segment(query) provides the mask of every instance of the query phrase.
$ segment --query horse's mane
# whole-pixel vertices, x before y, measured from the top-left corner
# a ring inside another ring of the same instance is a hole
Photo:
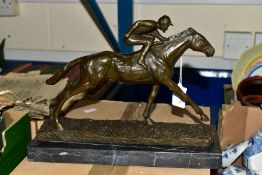
[[[152,47],[152,49],[155,47],[157,47],[161,45],[166,44],[171,42],[182,38],[188,36],[193,35],[197,33],[197,31],[190,27],[190,28],[187,29],[183,31],[169,37],[168,36],[168,40],[166,41],[160,42],[162,41],[155,41]]]
[[[197,33],[193,28],[189,28],[187,29],[172,36],[171,36],[168,38],[170,42],[171,41],[176,40],[182,38],[182,37],[191,36]]]
[[[173,41],[181,39],[185,37],[194,35],[194,34],[198,33],[197,31],[190,27],[191,28],[188,28],[183,31],[169,37],[168,36],[168,40],[166,41],[160,42],[162,41],[155,41],[152,47],[149,52],[151,52],[151,50],[154,50],[167,44],[168,44]],[[136,51],[131,54],[121,54],[123,57],[123,55],[127,57],[129,57],[133,55],[140,54],[141,50],[137,50],[139,51]]]

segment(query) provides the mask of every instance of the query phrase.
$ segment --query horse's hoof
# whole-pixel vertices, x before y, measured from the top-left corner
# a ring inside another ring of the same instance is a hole
[[[64,130],[61,124],[60,123],[56,123],[56,128],[61,131],[63,131]]]
[[[209,121],[209,119],[207,115],[203,114],[202,116],[201,114],[200,120],[205,122],[208,121]]]
[[[154,121],[149,118],[144,119],[146,120],[147,125],[153,125],[154,122],[152,122]]]

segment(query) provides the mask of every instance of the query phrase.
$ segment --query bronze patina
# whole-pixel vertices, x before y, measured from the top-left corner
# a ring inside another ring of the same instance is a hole
[[[152,125],[148,125],[144,122],[136,120],[106,120],[76,119],[72,119],[64,117],[60,121],[63,126],[63,130],[57,130],[53,120],[47,120],[41,128],[37,135],[35,139],[39,141],[59,142],[84,143],[94,143],[117,144],[140,145],[166,145],[195,146],[210,147],[213,142],[214,128],[212,128],[208,125],[195,124],[175,123],[168,123],[160,122],[156,124]]]
[[[188,95],[184,93],[172,79],[174,65],[186,50],[190,48],[195,51],[204,53],[208,58],[214,55],[215,50],[205,37],[192,28],[188,28],[182,32],[168,38],[166,40],[154,42],[154,43],[145,58],[146,68],[137,62],[141,57],[141,50],[127,55],[106,51],[78,58],[70,62],[62,68],[54,75],[46,81],[47,84],[52,85],[56,83],[63,78],[66,73],[75,65],[80,65],[80,77],[78,83],[74,84],[68,84],[61,94],[53,111],[53,116],[55,120],[57,128],[63,129],[61,123],[60,125],[59,116],[63,104],[71,97],[82,92],[88,92],[97,90],[105,84],[108,80],[113,80],[130,83],[152,84],[153,85],[150,96],[148,98],[148,102],[143,115],[145,121],[150,125],[153,123],[149,115],[152,104],[158,92],[160,85],[163,85],[167,87],[182,100],[190,104],[198,115],[199,113],[201,121],[207,121],[208,118],[201,109]]]
[[[161,35],[158,31],[158,29],[162,31],[163,32],[165,32],[172,23],[170,18],[166,15],[160,17],[158,21],[148,20],[139,20],[134,23],[125,34],[124,38],[127,44],[132,45],[143,45],[141,52],[140,58],[138,60],[138,64],[142,65],[145,68],[147,68],[145,61],[146,56],[148,52],[151,48],[154,42],[155,38],[156,38],[163,42],[163,41],[167,41],[168,39]]]

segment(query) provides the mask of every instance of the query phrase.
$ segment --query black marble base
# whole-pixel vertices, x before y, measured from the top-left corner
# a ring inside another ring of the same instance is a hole
[[[31,143],[28,147],[28,159],[32,161],[54,162],[77,163],[111,164],[116,165],[143,166],[162,167],[170,167],[193,168],[221,168],[221,150],[216,132],[214,132],[213,141],[211,144],[203,146],[194,146],[181,143],[177,145],[172,144],[168,144],[164,141],[165,144],[144,144],[134,143],[130,144],[123,142],[113,141],[110,143],[108,137],[105,142],[97,141],[94,142],[90,141],[77,141],[68,139],[66,136],[62,136],[54,135],[50,129],[50,123],[46,122],[40,130],[37,137]],[[140,124],[134,123],[138,128],[139,131]],[[121,128],[116,128],[115,132],[121,130]],[[165,137],[165,133],[159,133],[164,137]],[[185,124],[182,128],[190,126]],[[157,122],[153,126],[157,128]],[[61,131],[55,131],[56,134]],[[88,122],[96,122],[91,120]],[[166,124],[170,126],[174,124]],[[160,122],[159,125],[163,125]],[[82,137],[76,136],[79,137],[77,140]]]

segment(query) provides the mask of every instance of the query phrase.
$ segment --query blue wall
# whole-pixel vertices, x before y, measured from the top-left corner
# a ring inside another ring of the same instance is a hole
[[[231,78],[230,76],[232,71],[222,70],[205,70],[190,68],[183,68],[183,85],[188,88],[187,93],[198,105],[210,107],[211,113],[211,125],[217,126],[218,117],[219,115],[219,111],[221,107],[224,102],[224,90],[223,88],[224,84],[231,84]],[[142,101],[146,101],[151,89],[151,85],[142,85],[122,84],[119,88],[117,92],[114,96],[113,100],[126,101],[135,101],[139,102]],[[171,104],[172,98],[172,94],[170,90],[162,86],[159,92],[157,97],[156,102],[165,103]],[[200,73],[202,71],[207,71],[212,73],[212,75],[218,75],[221,73],[229,75],[224,77],[215,76],[211,77],[201,76]],[[173,78],[175,82],[178,82],[179,76],[179,69],[175,69]]]

